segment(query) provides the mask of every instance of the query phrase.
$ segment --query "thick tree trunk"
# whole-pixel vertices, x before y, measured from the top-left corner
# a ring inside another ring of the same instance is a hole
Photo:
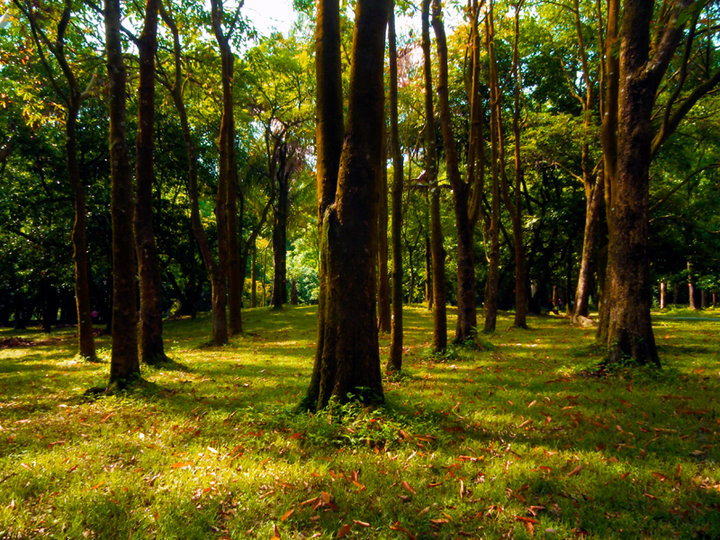
[[[438,101],[445,151],[447,174],[452,188],[457,236],[457,321],[455,342],[462,343],[472,337],[477,326],[476,305],[476,289],[474,269],[474,254],[473,231],[469,213],[469,204],[470,186],[461,179],[449,105],[447,44],[439,0],[433,0],[433,11],[432,24],[435,32],[439,66],[438,89]]]
[[[133,215],[132,178],[126,139],[126,73],[123,60],[120,36],[120,9],[119,0],[104,0],[107,60],[109,80],[109,91],[111,191],[113,274],[112,347],[109,387],[125,388],[140,376],[138,353],[135,269],[135,246],[132,219]]]
[[[447,346],[447,332],[445,266],[445,254],[440,216],[440,190],[437,180],[437,162],[435,144],[435,125],[432,80],[429,24],[430,16],[430,0],[423,0],[422,9],[422,45],[424,57],[425,101],[425,166],[427,177],[427,184],[430,191],[430,235],[432,270],[433,311],[433,348],[437,353],[445,350]]]
[[[140,358],[145,364],[154,365],[166,360],[162,335],[162,283],[153,225],[152,191],[154,178],[153,167],[155,97],[155,55],[157,48],[157,25],[159,0],[147,0],[146,4],[144,28],[138,43],[139,54],[138,129],[136,144],[136,199],[134,220],[140,293]]]
[[[317,0],[315,37],[316,43],[315,60],[317,92],[316,99],[317,193],[319,235],[322,240],[323,223],[325,211],[335,200],[344,129],[340,45],[339,0]],[[320,399],[321,379],[328,377],[322,373],[325,368],[323,355],[325,350],[331,350],[334,345],[334,332],[326,333],[326,319],[328,307],[326,278],[327,274],[326,259],[321,253],[318,275],[319,282],[318,307],[317,345],[313,372],[309,388],[303,403],[304,407],[311,409],[324,405]]]
[[[640,364],[650,363],[660,365],[650,318],[651,296],[647,247],[648,235],[649,170],[652,136],[651,118],[657,81],[646,72],[648,56],[649,30],[653,4],[652,0],[626,0],[621,33],[619,90],[617,164],[617,175],[612,184],[609,227],[608,308],[607,361],[608,365],[619,364],[629,358]]]
[[[387,369],[391,371],[399,371],[402,367],[403,329],[403,281],[402,248],[401,238],[402,226],[403,158],[401,153],[398,124],[398,107],[397,54],[394,9],[394,2],[392,2],[388,28],[389,54],[389,90],[390,112],[390,146],[393,163],[392,202],[392,220],[391,225],[392,235],[392,315],[390,353]]]
[[[379,168],[378,197],[378,229],[377,240],[378,248],[377,271],[377,297],[378,327],[380,332],[389,334],[391,327],[390,288],[388,266],[388,188],[386,163],[387,159],[386,130],[383,128],[381,157]]]
[[[318,343],[319,357],[308,394],[307,407],[323,409],[333,397],[342,403],[352,397],[368,402],[380,402],[384,399],[381,380],[375,299],[374,266],[376,256],[376,200],[380,158],[384,95],[383,75],[385,28],[387,22],[389,2],[373,0],[360,0],[356,6],[356,23],[353,42],[348,125],[342,150],[335,201],[325,211],[322,222],[321,255],[325,289],[322,342]]]

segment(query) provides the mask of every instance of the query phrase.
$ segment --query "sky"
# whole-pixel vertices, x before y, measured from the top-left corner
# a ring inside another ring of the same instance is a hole
[[[273,31],[279,31],[286,35],[288,34],[291,27],[295,20],[295,14],[292,7],[292,0],[245,0],[242,11],[254,24],[259,32],[264,35],[267,35]]]

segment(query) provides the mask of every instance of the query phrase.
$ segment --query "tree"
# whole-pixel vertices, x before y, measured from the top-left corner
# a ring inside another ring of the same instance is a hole
[[[112,214],[113,292],[112,325],[112,346],[109,387],[125,388],[140,376],[138,355],[135,272],[135,246],[132,222],[133,211],[132,180],[126,137],[126,73],[120,36],[120,0],[104,0],[107,61],[109,81],[110,153],[112,188],[111,210]]]
[[[72,0],[65,0],[57,22],[54,41],[50,39],[42,25],[46,15],[38,12],[38,7],[18,0],[13,2],[29,21],[35,43],[47,76],[59,99],[64,103],[66,108],[65,123],[65,144],[68,176],[72,187],[75,216],[72,233],[73,255],[75,270],[75,293],[78,327],[78,346],[80,356],[93,361],[96,355],[93,334],[90,299],[90,278],[87,233],[87,209],[85,188],[78,162],[78,143],[77,139],[78,119],[82,103],[91,94],[95,81],[95,75],[90,76],[85,90],[80,87],[79,74],[68,59],[66,47],[66,37],[73,13]],[[59,66],[67,85],[67,90],[63,89],[56,80],[43,52],[43,48],[47,48]]]
[[[618,364],[628,358],[639,364],[660,364],[651,324],[650,311],[652,296],[649,275],[648,245],[649,171],[651,160],[693,105],[720,81],[720,71],[706,71],[704,79],[678,102],[687,78],[688,64],[700,14],[705,4],[682,0],[668,4],[660,11],[658,24],[653,23],[654,2],[650,0],[625,0],[623,7],[619,37],[620,41],[619,68],[617,80],[617,116],[611,120],[616,124],[616,141],[611,135],[604,143],[607,184],[609,244],[605,321],[600,323],[608,350],[606,365]],[[685,39],[674,91],[666,102],[662,124],[653,130],[653,115],[659,87],[673,58]],[[613,0],[609,7],[608,38],[613,34],[619,8]],[[606,54],[610,57],[612,53],[606,40]]]
[[[423,0],[421,16],[422,20],[422,46],[424,59],[425,103],[425,125],[424,129],[425,149],[425,179],[430,195],[430,237],[432,266],[433,318],[433,347],[436,352],[443,352],[447,346],[446,290],[445,277],[445,251],[443,245],[442,225],[440,219],[440,187],[437,181],[437,165],[435,131],[430,43],[430,0]]]
[[[349,93],[348,120],[338,169],[337,188],[334,199],[325,209],[322,221],[321,252],[324,295],[321,315],[317,358],[305,404],[312,409],[325,407],[332,397],[343,403],[351,396],[370,402],[380,402],[384,399],[380,372],[378,334],[376,323],[374,274],[376,223],[375,200],[379,170],[384,97],[383,73],[385,32],[388,17],[389,1],[360,0],[356,6]],[[322,1],[318,5],[318,58],[324,54],[324,22],[326,17],[334,20],[338,17],[336,4],[331,6]],[[318,109],[323,107],[320,89],[324,82],[318,77]],[[334,68],[321,75],[336,81]],[[319,176],[320,195],[324,196],[325,186]],[[327,119],[318,114],[320,121]]]
[[[229,331],[232,336],[242,331],[241,307],[244,270],[240,269],[240,254],[238,234],[237,187],[238,181],[235,148],[235,124],[233,110],[232,84],[235,58],[230,46],[230,39],[235,29],[239,14],[240,4],[231,22],[227,34],[223,29],[223,0],[211,0],[212,18],[212,28],[220,50],[222,73],[222,116],[219,140],[219,168],[216,212],[218,231],[218,248],[221,273],[228,284],[227,290]]]
[[[141,360],[151,366],[166,360],[162,336],[162,284],[153,224],[152,190],[154,177],[153,168],[155,101],[155,56],[157,49],[157,34],[158,12],[160,0],[147,0],[143,30],[138,40],[139,59],[138,106],[138,130],[136,144],[136,192],[134,222],[136,240],[140,296],[140,317],[139,340]]]
[[[392,279],[392,303],[391,334],[390,355],[387,366],[389,371],[399,371],[402,367],[403,327],[403,289],[402,232],[403,156],[401,152],[398,122],[398,95],[397,54],[395,23],[395,1],[391,5],[388,27],[389,57],[390,144],[393,163],[393,178],[391,191],[392,199],[391,241],[392,263],[391,275]]]
[[[448,59],[446,39],[439,0],[433,0],[433,10],[432,23],[435,33],[438,56],[439,72],[437,91],[442,133],[444,142],[447,173],[452,188],[457,236],[457,321],[455,342],[461,343],[471,338],[477,325],[476,306],[476,294],[474,258],[473,224],[470,219],[469,206],[473,187],[462,180],[459,168],[457,150],[451,122],[448,92]]]

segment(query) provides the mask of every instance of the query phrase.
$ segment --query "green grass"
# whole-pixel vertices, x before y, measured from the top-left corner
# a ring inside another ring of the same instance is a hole
[[[709,538],[720,537],[719,406],[720,351],[717,322],[657,320],[655,331],[664,364],[663,371],[626,371],[604,379],[585,375],[599,360],[591,329],[575,328],[559,317],[532,318],[527,331],[512,328],[509,315],[499,318],[498,331],[480,351],[460,348],[441,359],[428,354],[431,320],[426,309],[407,307],[404,372],[385,381],[387,406],[377,411],[350,405],[312,415],[294,413],[306,389],[313,364],[315,309],[305,306],[276,312],[263,309],[245,310],[245,334],[224,347],[207,347],[210,319],[171,321],[165,327],[167,351],[177,364],[163,369],[143,369],[144,384],[126,394],[88,400],[82,392],[107,381],[109,338],[97,340],[103,362],[91,364],[74,360],[74,342],[69,330],[49,337],[31,331],[18,336],[36,342],[33,346],[0,349],[0,538],[310,538],[447,538]],[[388,354],[388,338],[381,339],[383,358]],[[14,334],[2,329],[0,341]]]

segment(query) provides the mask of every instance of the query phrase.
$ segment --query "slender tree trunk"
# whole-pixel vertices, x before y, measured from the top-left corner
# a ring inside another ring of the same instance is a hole
[[[403,329],[403,276],[401,235],[402,225],[403,159],[400,146],[398,123],[398,92],[397,69],[397,56],[394,9],[394,0],[391,7],[388,29],[389,53],[389,90],[390,112],[390,146],[393,163],[392,202],[392,316],[390,354],[387,369],[391,371],[399,371],[402,367]]]
[[[317,374],[313,374],[308,395],[310,408],[324,408],[332,397],[343,403],[352,397],[368,402],[382,402],[384,398],[381,380],[375,299],[374,264],[377,253],[376,196],[381,150],[380,137],[383,131],[384,88],[383,81],[384,45],[389,2],[373,0],[360,0],[356,6],[350,85],[348,125],[342,150],[335,201],[325,211],[322,222],[321,255],[326,289],[323,339]]]
[[[287,303],[287,222],[289,210],[289,180],[285,160],[281,158],[280,165],[276,171],[278,201],[274,212],[273,231],[273,255],[274,269],[273,290],[271,300],[274,309],[281,309],[284,303]]]
[[[256,268],[257,262],[257,249],[255,243],[253,242],[251,254],[251,307],[253,308],[257,307],[257,293],[256,289],[257,279],[257,272]]]
[[[688,260],[687,265],[687,270],[688,274],[687,281],[689,301],[688,302],[690,309],[694,310],[698,310],[696,289],[693,281],[692,272],[692,267],[690,262]]]
[[[235,131],[233,111],[232,85],[234,66],[234,55],[230,47],[228,36],[224,34],[222,27],[223,7],[222,0],[211,0],[213,30],[220,50],[222,75],[223,99],[223,111],[218,143],[220,160],[216,209],[216,215],[218,230],[218,248],[221,271],[227,282],[227,302],[229,307],[228,324],[229,334],[234,335],[242,332],[241,308],[244,273],[240,267],[240,254],[238,237],[237,210],[237,172],[235,154]]]
[[[576,322],[579,317],[589,317],[589,306],[590,286],[592,278],[596,247],[599,221],[602,217],[603,196],[604,188],[603,174],[601,170],[595,183],[590,185],[586,197],[586,211],[582,253],[575,299],[575,306],[573,318]]]
[[[667,285],[664,279],[660,283],[660,289],[659,306],[661,310],[664,310],[666,307]]]
[[[126,139],[126,75],[120,37],[120,9],[119,0],[105,0],[105,17],[107,68],[109,77],[110,119],[110,159],[112,184],[111,190],[113,281],[112,346],[109,387],[125,388],[140,376],[138,352],[135,270],[135,248],[132,219],[133,215],[132,178]]]
[[[425,99],[425,165],[427,176],[427,184],[430,191],[430,235],[432,266],[433,314],[433,348],[437,353],[445,350],[447,346],[447,328],[445,280],[445,254],[440,216],[440,190],[437,180],[437,162],[435,144],[435,124],[433,100],[429,24],[430,14],[430,0],[423,0],[422,9],[422,45],[424,57]]]
[[[78,323],[78,344],[80,357],[90,360],[95,360],[96,356],[94,342],[89,289],[90,277],[87,236],[87,214],[85,190],[82,181],[77,159],[77,118],[79,110],[80,100],[71,99],[66,120],[66,146],[68,170],[73,193],[75,218],[72,231],[73,249],[73,257],[75,269],[75,294]]]
[[[435,32],[439,66],[438,89],[438,103],[444,142],[448,178],[452,187],[457,235],[457,314],[457,321],[455,342],[460,343],[470,339],[473,335],[477,326],[476,307],[476,289],[474,269],[474,253],[473,230],[469,214],[469,206],[470,186],[461,179],[449,105],[447,44],[439,0],[433,0],[433,11],[432,24]]]
[[[430,235],[426,234],[425,239],[424,261],[425,263],[425,298],[427,309],[432,311],[433,307],[433,290],[432,285],[433,281],[432,274],[432,257],[431,240]]]
[[[513,58],[512,69],[514,85],[513,131],[514,137],[514,178],[513,201],[508,196],[508,207],[511,217],[514,246],[515,272],[515,311],[514,326],[521,328],[527,328],[528,299],[527,294],[528,285],[527,280],[527,272],[525,260],[524,235],[522,220],[521,189],[523,182],[524,169],[522,165],[520,145],[521,139],[521,102],[520,98],[521,88],[521,81],[519,59],[520,12],[523,1],[520,0],[516,5],[514,23]]]
[[[214,257],[202,224],[199,208],[197,157],[183,97],[182,88],[183,79],[182,74],[181,49],[178,30],[168,6],[160,4],[160,11],[162,18],[171,31],[173,38],[173,48],[174,76],[172,82],[168,84],[180,121],[187,158],[188,180],[188,194],[191,216],[191,227],[210,281],[211,293],[213,343],[217,345],[225,344],[228,340],[227,317],[226,311],[227,299],[225,283],[220,266]]]
[[[388,188],[386,163],[387,159],[387,132],[383,128],[381,158],[379,168],[378,211],[378,257],[377,266],[378,270],[377,279],[378,327],[381,333],[389,333],[391,329],[390,287],[388,271]]]
[[[166,360],[162,335],[162,283],[153,225],[152,191],[154,178],[153,167],[155,97],[155,55],[157,48],[157,25],[159,0],[146,0],[144,28],[138,42],[139,55],[138,126],[136,145],[136,199],[134,220],[140,293],[140,358],[145,364],[154,365]]]
[[[490,71],[491,141],[491,212],[488,233],[490,244],[490,250],[488,256],[488,276],[485,293],[485,317],[484,332],[489,333],[495,332],[498,307],[499,283],[499,236],[500,202],[499,172],[500,162],[498,145],[499,135],[499,91],[497,83],[497,67],[495,55],[493,9],[493,0],[488,0],[488,11],[486,17],[486,42],[489,55]]]

